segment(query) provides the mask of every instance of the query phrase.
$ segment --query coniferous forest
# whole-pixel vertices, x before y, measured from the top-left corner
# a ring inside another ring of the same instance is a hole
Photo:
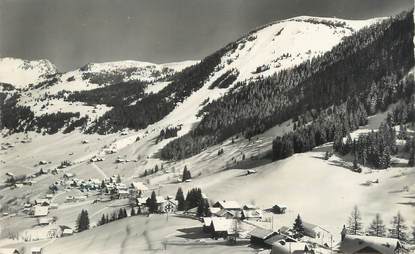
[[[292,138],[285,137],[275,138],[273,156],[275,160],[288,156],[292,152],[305,151],[324,141],[330,141],[336,137],[336,128],[339,137],[365,123],[366,116],[386,109],[388,105],[413,91],[413,80],[401,81],[414,64],[413,29],[413,16],[411,12],[405,12],[395,17],[385,20],[378,24],[363,29],[352,36],[346,38],[329,52],[291,69],[279,72],[273,76],[245,84],[237,84],[235,89],[220,99],[209,103],[200,113],[202,119],[198,126],[188,134],[169,143],[161,152],[161,157],[168,160],[186,158],[196,154],[211,145],[219,143],[235,134],[242,133],[249,138],[285,121],[302,115],[311,111],[322,112],[313,125],[306,128],[301,128],[290,134]],[[330,113],[330,120],[323,124],[324,117]],[[285,142],[295,138],[296,142]],[[340,128],[335,125],[347,125]],[[328,110],[333,107],[332,112]],[[346,120],[346,123],[339,123]]]

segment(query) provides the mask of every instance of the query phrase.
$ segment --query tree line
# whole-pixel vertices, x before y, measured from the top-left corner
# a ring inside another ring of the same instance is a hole
[[[203,119],[194,130],[187,134],[171,142],[161,150],[161,157],[167,160],[187,158],[200,152],[209,146],[218,143],[238,133],[242,133],[248,138],[260,133],[269,128],[313,109],[322,110],[332,106],[342,104],[348,97],[359,96],[363,97],[363,93],[373,86],[374,90],[369,98],[378,105],[384,107],[390,104],[390,94],[394,95],[397,91],[390,92],[407,73],[414,64],[413,30],[413,17],[411,13],[406,12],[395,17],[361,30],[353,35],[344,39],[341,43],[323,55],[312,59],[292,69],[284,70],[270,77],[255,81],[236,84],[236,88],[221,98],[206,105],[199,114]]]

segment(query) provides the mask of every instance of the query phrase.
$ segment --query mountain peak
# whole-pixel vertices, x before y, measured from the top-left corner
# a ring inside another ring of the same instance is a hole
[[[55,65],[53,65],[50,61],[45,59],[33,60],[28,60],[16,58],[7,57],[5,58],[0,58],[0,82],[12,84],[14,86],[18,88],[23,88],[30,84],[38,83],[46,79],[50,75],[56,74],[58,71]]]

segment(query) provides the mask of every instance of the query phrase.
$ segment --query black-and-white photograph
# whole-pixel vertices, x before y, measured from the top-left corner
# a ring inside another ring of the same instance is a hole
[[[414,0],[0,0],[0,254],[334,254],[415,254],[415,107]]]

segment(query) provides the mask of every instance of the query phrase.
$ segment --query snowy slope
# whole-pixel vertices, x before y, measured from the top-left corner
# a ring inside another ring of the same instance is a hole
[[[50,61],[42,59],[43,60],[32,60],[32,61],[15,58],[0,58],[0,82],[5,83],[11,84],[17,88],[22,88],[30,84],[35,84],[42,81],[46,79],[46,75],[51,75],[57,73],[57,69]]]
[[[341,42],[344,37],[349,36],[366,26],[370,26],[382,19],[361,20],[357,21],[331,18],[319,18],[315,17],[301,16],[273,23],[262,28],[237,41],[238,47],[236,50],[229,52],[223,57],[221,67],[223,67],[218,73],[222,74],[229,70],[234,69],[238,70],[239,74],[238,78],[235,82],[253,79],[269,76],[281,70],[293,67],[324,53],[328,51]],[[256,70],[259,66],[263,70]],[[216,79],[216,75],[211,78]]]
[[[30,106],[37,117],[46,113],[67,112],[79,112],[83,116],[88,115],[92,118],[98,117],[112,108],[104,105],[98,105],[95,107],[79,102],[69,102],[65,101],[61,98],[50,97],[64,91],[70,92],[90,90],[105,86],[128,81],[142,81],[149,82],[147,93],[156,92],[159,90],[156,82],[170,76],[187,67],[196,63],[198,61],[189,61],[161,64],[127,60],[123,61],[99,63],[90,63],[80,68],[55,77],[56,80],[49,79],[49,83],[35,87],[23,92],[18,104],[24,106]]]
[[[196,116],[206,100],[212,101],[218,99],[231,89],[239,81],[246,81],[272,75],[284,69],[288,69],[329,51],[346,37],[367,26],[377,23],[383,19],[375,19],[355,21],[330,18],[321,18],[302,16],[273,23],[260,28],[237,41],[237,49],[229,51],[223,56],[219,65],[200,89],[187,98],[184,102],[180,104],[168,115],[160,121],[148,127],[147,130],[159,130],[168,126],[182,125],[179,136],[188,132],[200,119]],[[239,74],[237,79],[227,88],[210,88],[213,82],[230,70],[237,70]],[[171,139],[159,143],[149,150],[155,152],[171,140]],[[256,73],[257,68],[265,65],[267,70]]]

